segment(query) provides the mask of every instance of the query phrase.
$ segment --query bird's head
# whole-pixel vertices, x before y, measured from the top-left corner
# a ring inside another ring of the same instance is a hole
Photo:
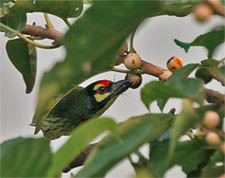
[[[131,82],[128,80],[122,80],[115,82],[113,82],[109,80],[101,80],[93,83],[88,86],[87,87],[88,94],[94,101],[96,105],[98,105],[99,108],[103,108],[104,107],[108,104],[111,105],[112,103],[117,97],[118,96],[125,91],[131,86]]]

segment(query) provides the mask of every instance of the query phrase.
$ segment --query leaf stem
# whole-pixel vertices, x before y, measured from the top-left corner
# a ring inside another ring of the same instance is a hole
[[[43,40],[44,38],[43,37],[39,37],[31,36],[30,39],[33,40]]]
[[[135,71],[137,70],[133,71],[122,69],[121,69],[113,67],[111,70],[117,72],[126,73],[139,74],[143,74],[145,73],[141,70]]]
[[[134,37],[135,33],[137,28],[135,28],[135,31],[134,29],[131,35],[130,42],[130,51],[128,52],[135,52],[133,45]]]
[[[44,15],[46,22],[48,28],[54,28],[53,25],[50,20],[47,13],[44,13]]]
[[[69,28],[72,26],[68,20],[67,18],[62,18],[63,20]]]
[[[14,33],[19,37],[28,43],[40,48],[49,49],[51,49],[59,47],[59,45],[54,45],[50,46],[44,45],[37,43],[26,37],[22,34],[19,32],[13,29],[8,26],[1,23],[0,22],[0,27],[6,30],[10,31]]]
[[[224,63],[225,59],[225,58],[224,58],[220,60],[220,63]]]

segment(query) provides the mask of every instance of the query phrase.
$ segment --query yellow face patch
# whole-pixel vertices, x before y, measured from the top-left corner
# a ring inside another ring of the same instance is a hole
[[[97,102],[100,102],[107,98],[110,94],[108,93],[100,94],[98,93],[94,95],[95,98]],[[106,87],[102,84],[98,84],[92,89],[96,91],[97,90],[101,87]]]
[[[102,84],[98,84],[94,86],[93,90],[97,90],[99,88],[103,86],[104,88],[104,85]]]
[[[109,93],[102,94],[98,94],[98,93],[94,95],[95,98],[97,102],[101,102],[102,101],[110,95]]]

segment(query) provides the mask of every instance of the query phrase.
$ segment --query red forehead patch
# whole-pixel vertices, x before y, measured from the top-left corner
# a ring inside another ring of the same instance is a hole
[[[110,80],[99,80],[101,81],[97,81],[96,84],[101,84],[105,86],[105,87],[109,85],[111,82]]]

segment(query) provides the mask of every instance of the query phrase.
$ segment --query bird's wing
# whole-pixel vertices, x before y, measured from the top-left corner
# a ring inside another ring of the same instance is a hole
[[[50,109],[48,109],[48,113],[42,117],[40,117],[36,118],[34,114],[34,116],[32,121],[31,126],[35,126],[36,127],[35,130],[35,134],[36,134],[40,131],[41,127],[42,124],[44,120],[48,117],[49,117],[50,114],[55,112],[55,108],[57,108],[64,103],[64,105],[67,105],[68,101],[68,96],[72,94],[77,95],[75,94],[80,92],[76,92],[81,90],[84,88],[82,87],[76,86],[78,87],[75,87],[70,90],[64,95],[61,97],[57,98],[55,102],[50,107]],[[66,101],[63,101],[64,100]],[[64,102],[61,102],[62,101]]]
[[[71,90],[64,95],[64,96],[60,98],[56,105],[52,108],[47,117],[67,117],[68,112],[71,106],[72,106],[77,103],[75,101],[79,100],[80,95],[80,91],[84,89],[82,87],[78,87],[76,88]]]

